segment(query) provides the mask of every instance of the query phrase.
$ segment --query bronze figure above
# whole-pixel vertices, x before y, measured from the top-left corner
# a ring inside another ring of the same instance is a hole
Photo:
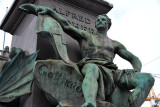
[[[147,73],[140,73],[142,65],[138,57],[126,49],[126,47],[121,43],[115,40],[110,39],[107,34],[107,32],[110,28],[111,24],[111,19],[106,15],[99,15],[95,22],[95,27],[97,30],[97,34],[92,34],[74,27],[64,18],[62,17],[53,10],[47,7],[39,6],[32,4],[22,4],[19,8],[25,12],[36,15],[39,17],[44,17],[44,15],[51,17],[59,23],[63,30],[63,31],[76,40],[77,40],[80,46],[81,52],[83,59],[77,63],[73,64],[68,58],[67,51],[64,46],[63,49],[58,49],[62,47],[56,42],[56,37],[51,38],[55,41],[52,41],[58,51],[57,52],[63,61],[69,66],[76,65],[79,70],[76,70],[81,73],[83,78],[82,85],[82,90],[85,102],[81,107],[97,107],[96,100],[105,101],[103,100],[113,103],[117,107],[140,107],[143,103],[148,95],[150,90],[154,83],[154,79],[151,74]],[[130,62],[134,69],[129,69],[119,70],[117,66],[113,62],[113,60],[116,54],[117,54],[122,58]],[[128,96],[123,95],[119,90],[124,91],[128,91],[132,89],[135,89],[131,92],[129,92]],[[59,68],[60,72],[67,71],[67,67],[63,67],[63,69]],[[45,66],[40,69],[50,69]],[[47,22],[44,27],[50,26]],[[45,32],[42,36],[48,36]],[[48,75],[51,75],[51,73],[48,71]],[[125,99],[126,102],[121,101]],[[51,30],[47,32],[52,32]],[[121,97],[122,99],[118,99]],[[60,67],[62,66],[57,65]],[[49,68],[52,70],[54,69]]]

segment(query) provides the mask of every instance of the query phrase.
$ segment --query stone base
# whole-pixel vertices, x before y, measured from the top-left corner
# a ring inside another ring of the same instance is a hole
[[[24,96],[20,97],[19,106],[12,106],[15,107],[56,107],[52,105],[51,105],[48,100],[47,101],[45,94],[40,90],[42,89],[38,89],[40,88],[33,82],[32,87],[32,93]]]
[[[70,100],[65,100],[61,101],[57,107],[81,107],[81,104],[82,106],[85,102],[84,98],[80,97],[82,98],[78,98]],[[104,101],[97,101],[97,107],[115,107],[112,103]]]
[[[19,107],[19,98],[16,99],[9,103],[1,103],[0,101],[0,107]]]

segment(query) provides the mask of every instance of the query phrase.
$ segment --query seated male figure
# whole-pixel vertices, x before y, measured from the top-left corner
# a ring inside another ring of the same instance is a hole
[[[126,90],[135,89],[130,94],[128,99],[131,107],[140,107],[143,103],[148,95],[150,90],[152,87],[154,83],[154,78],[148,73],[140,73],[142,64],[138,57],[137,57],[126,49],[124,45],[117,41],[111,39],[107,36],[107,32],[109,29],[111,25],[111,19],[106,15],[99,15],[96,20],[95,22],[95,26],[97,30],[97,34],[95,35],[94,35],[82,30],[80,30],[74,27],[64,18],[59,15],[54,11],[51,9],[47,7],[40,7],[42,6],[38,7],[36,11],[38,13],[31,13],[36,15],[40,14],[42,15],[46,14],[54,18],[62,27],[64,31],[65,32],[70,36],[76,40],[77,40],[80,46],[83,59],[82,58],[83,61],[79,63],[82,67],[82,71],[81,71],[84,76],[84,79],[82,84],[82,88],[85,100],[85,103],[81,106],[86,107],[96,107],[96,103],[97,93],[99,89],[98,84],[98,80],[103,72],[106,72],[105,69],[113,69],[114,73],[112,76],[115,83],[121,87],[126,88],[128,89]],[[115,64],[113,64],[113,60],[116,54],[117,54],[122,58],[130,62],[133,67],[133,69],[118,70]],[[119,79],[115,79],[116,76]],[[117,76],[114,75],[119,75]]]

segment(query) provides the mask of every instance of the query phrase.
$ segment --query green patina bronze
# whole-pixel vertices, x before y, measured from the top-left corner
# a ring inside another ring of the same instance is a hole
[[[25,12],[36,15],[39,17],[44,17],[44,15],[48,15],[58,22],[61,26],[64,32],[66,33],[76,40],[77,40],[80,46],[83,59],[76,64],[81,70],[81,74],[83,74],[82,89],[83,94],[85,99],[85,103],[81,106],[86,107],[96,107],[96,100],[104,100],[109,101],[117,107],[141,107],[154,83],[154,78],[148,73],[140,73],[142,64],[138,57],[137,57],[125,48],[125,46],[119,42],[115,40],[110,39],[107,35],[107,31],[108,31],[111,25],[111,20],[105,15],[99,15],[95,22],[95,26],[97,30],[97,34],[95,35],[82,30],[80,30],[74,27],[64,18],[59,15],[51,9],[47,7],[38,6],[31,4],[22,4],[19,8]],[[129,69],[119,70],[117,66],[113,62],[113,60],[116,54],[117,54],[124,59],[131,63],[134,69]],[[65,50],[58,49],[61,48],[56,45],[58,44],[62,44],[63,38],[61,39],[62,41],[55,42],[59,38],[53,37],[51,41],[54,47],[58,50],[57,53],[64,62],[68,62],[65,60],[67,59],[69,63],[66,47],[62,48]],[[46,23],[46,28],[47,26],[54,27],[52,29],[53,31],[55,25],[50,25]],[[48,34],[43,33],[41,36],[48,37]],[[131,89],[134,89],[134,91],[130,92]],[[64,69],[59,68],[60,71]],[[54,31],[56,33],[58,29]],[[47,32],[51,32],[48,29]],[[66,68],[64,71],[68,69]],[[53,71],[56,69],[52,69]],[[64,34],[59,34],[62,35]]]
[[[37,33],[37,35],[48,39],[51,43],[54,51],[55,53],[55,57],[56,55],[57,59],[60,59],[66,62],[67,63],[72,63],[72,60],[71,62],[68,56],[66,45],[66,39],[63,31],[62,28],[57,21],[47,15],[39,15],[37,21],[36,29]]]
[[[68,99],[74,99],[72,98],[82,97],[83,93],[82,92],[82,85],[83,77],[80,72],[76,64],[68,64],[61,60],[39,60],[38,62],[37,60],[35,67],[35,72],[34,74],[36,85],[37,83],[41,90],[42,89],[45,94],[47,99],[51,102],[51,104],[55,106],[57,104],[61,101]]]
[[[10,61],[6,62],[3,67],[1,72],[0,73],[0,102],[6,102],[4,103],[10,102],[16,99],[16,98],[26,94],[31,93],[31,85],[33,80],[33,76],[34,70],[33,70],[35,66],[35,62],[38,52],[36,52],[30,55],[26,56],[23,50],[18,48],[12,48],[12,50],[9,57],[10,57]]]

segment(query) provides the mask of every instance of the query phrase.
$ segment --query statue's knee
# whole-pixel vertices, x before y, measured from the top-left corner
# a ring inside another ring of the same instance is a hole
[[[84,64],[83,70],[88,70],[86,71],[91,72],[92,71],[93,72],[98,70],[98,66],[95,64],[90,63],[85,65]]]
[[[146,76],[148,79],[147,78],[148,85],[149,83],[152,87],[154,84],[155,79],[154,78],[151,74],[147,73]]]
[[[95,76],[99,75],[98,69],[99,69],[97,65],[95,64],[90,63],[85,65],[84,66],[82,70],[82,72],[85,76],[86,74],[97,75]]]
[[[155,79],[154,78],[150,73],[137,73],[136,76],[136,80],[135,78],[136,82],[135,83],[136,87],[139,87],[144,88],[145,87],[152,88],[152,87],[154,84]]]
[[[154,78],[150,73],[144,73],[141,79],[143,80],[144,85],[146,85],[152,87],[154,84],[155,79]]]

